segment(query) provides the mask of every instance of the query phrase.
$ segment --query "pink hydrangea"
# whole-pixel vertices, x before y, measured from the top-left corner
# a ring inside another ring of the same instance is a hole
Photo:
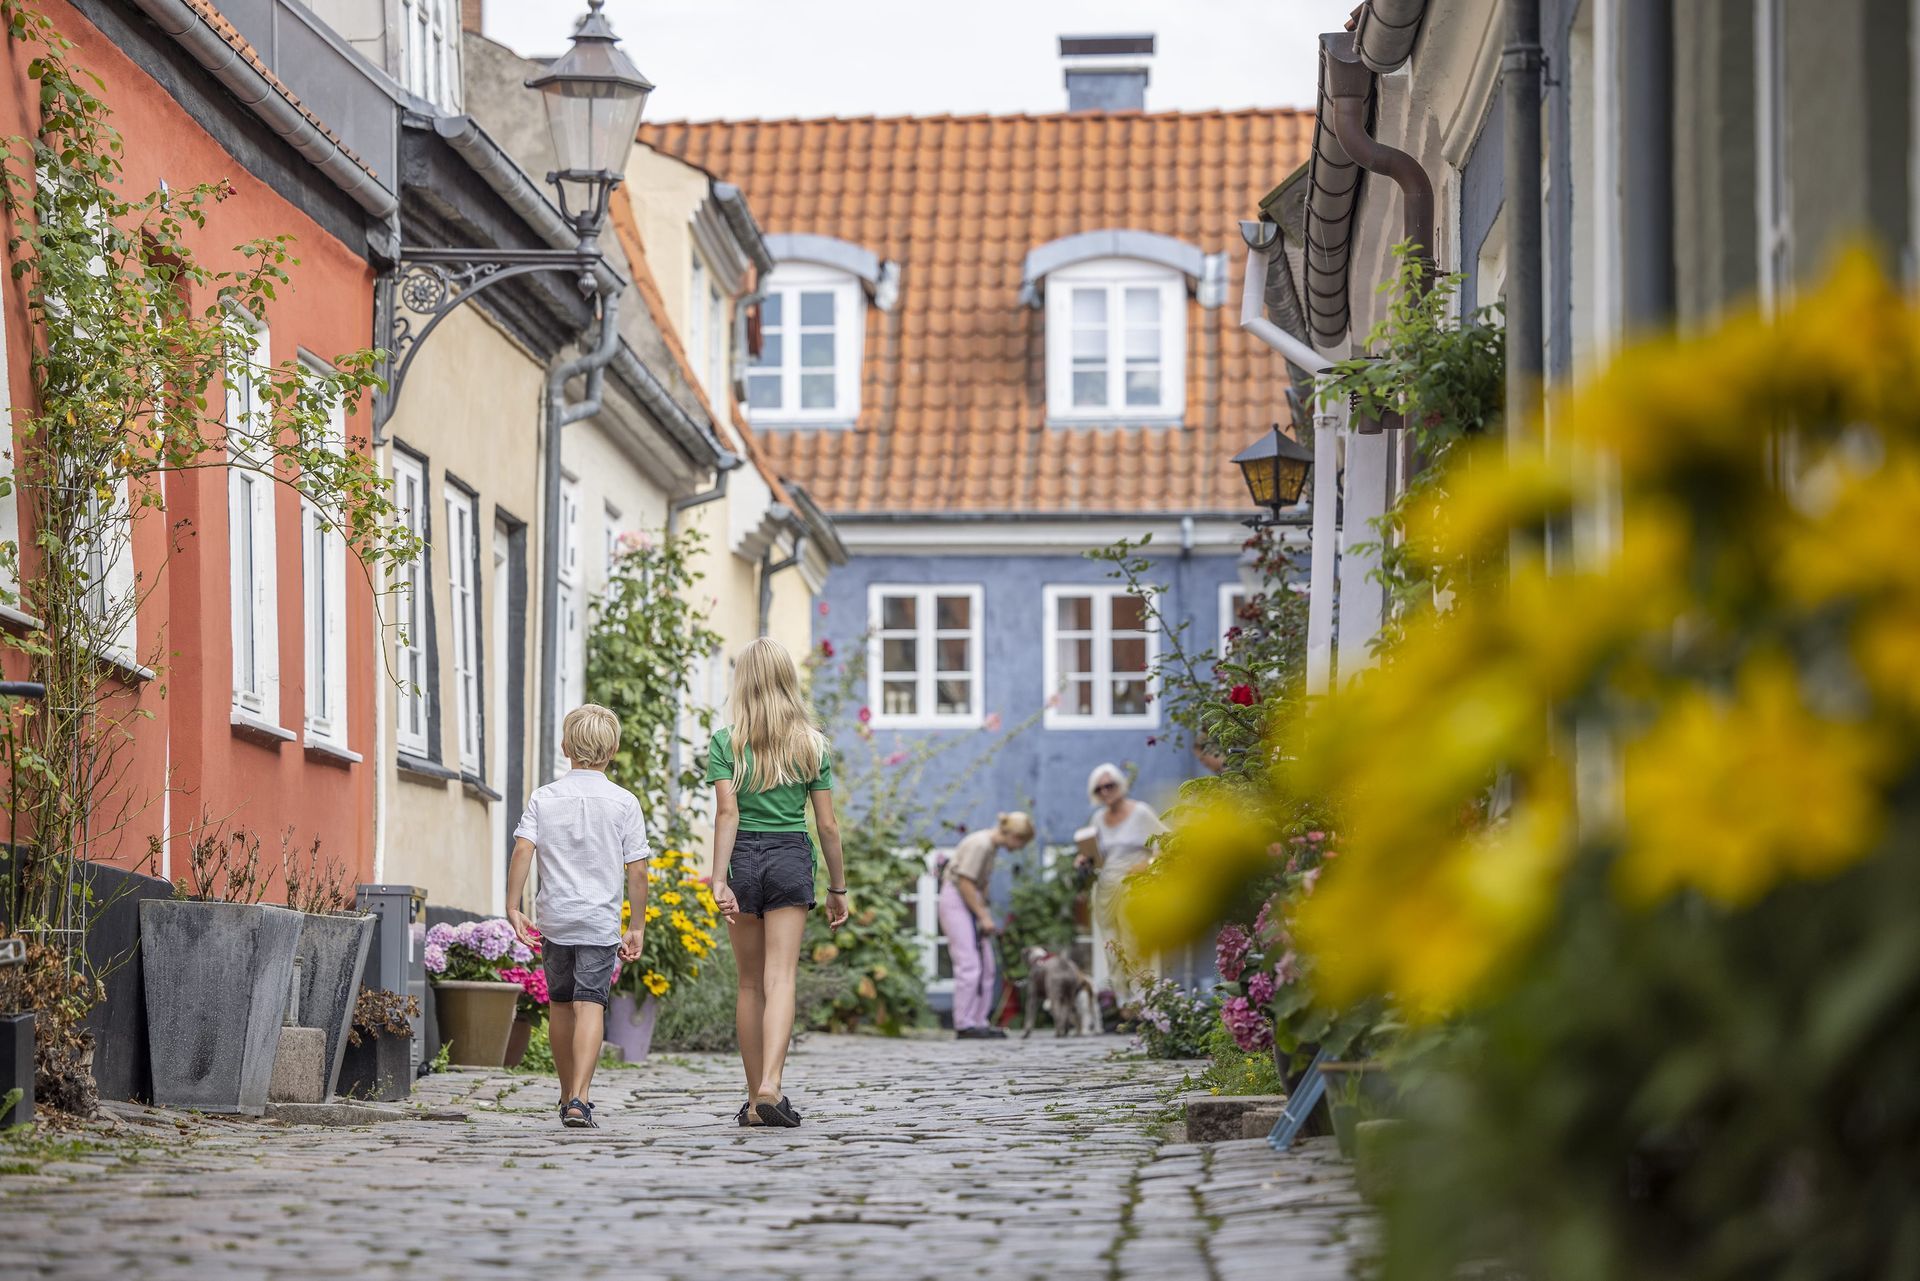
[[[425,967],[428,972],[436,974],[444,972],[447,964],[447,948],[441,943],[430,941],[425,944],[423,954]]]
[[[1223,979],[1230,982],[1238,980],[1243,972],[1247,956],[1251,946],[1251,938],[1239,925],[1229,924],[1220,931],[1216,941],[1216,963],[1218,972]]]
[[[1222,1007],[1222,1019],[1241,1050],[1252,1053],[1268,1050],[1273,1045],[1272,1030],[1263,1013],[1253,1008],[1245,997],[1230,998]]]
[[[501,981],[519,984],[530,998],[540,1005],[549,1004],[550,998],[547,979],[544,968],[511,968],[501,970]]]
[[[1271,1002],[1277,989],[1273,974],[1266,971],[1262,971],[1252,974],[1247,982],[1247,998],[1254,1007],[1264,1007]]]

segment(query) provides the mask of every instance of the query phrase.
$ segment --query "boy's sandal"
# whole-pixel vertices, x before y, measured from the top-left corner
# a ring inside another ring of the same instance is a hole
[[[598,1128],[593,1116],[593,1108],[591,1104],[576,1097],[568,1103],[562,1114],[563,1124],[569,1128]]]
[[[777,1104],[761,1102],[755,1103],[755,1110],[764,1125],[783,1128],[793,1128],[801,1125],[801,1118],[784,1095]]]

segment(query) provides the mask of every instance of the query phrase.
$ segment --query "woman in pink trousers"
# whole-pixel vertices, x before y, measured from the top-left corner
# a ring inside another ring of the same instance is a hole
[[[954,978],[953,1021],[957,1039],[1004,1038],[1004,1031],[990,1027],[990,1013],[1000,977],[987,940],[1000,930],[985,897],[999,850],[1024,848],[1032,839],[1035,831],[1029,815],[1018,811],[1000,814],[995,827],[972,832],[959,843],[942,872],[938,909],[942,929],[947,938]]]

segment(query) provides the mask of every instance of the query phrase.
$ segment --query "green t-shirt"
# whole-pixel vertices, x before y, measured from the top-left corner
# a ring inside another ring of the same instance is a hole
[[[818,772],[813,781],[791,783],[757,791],[749,791],[736,786],[740,830],[766,832],[805,831],[808,794],[813,791],[831,791],[833,786],[830,749],[823,751]],[[734,756],[729,729],[723,728],[714,733],[710,741],[706,777],[707,782],[734,781]],[[740,774],[747,775],[752,749],[742,747]]]

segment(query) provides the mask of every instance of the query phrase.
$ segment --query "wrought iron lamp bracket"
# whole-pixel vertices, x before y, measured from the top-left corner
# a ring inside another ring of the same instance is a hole
[[[396,264],[378,279],[376,305],[385,389],[376,395],[374,422],[376,444],[385,440],[385,427],[401,395],[408,372],[422,345],[448,316],[485,291],[513,278],[548,272],[577,273],[582,295],[591,298],[602,288],[594,273],[604,260],[597,247],[585,246],[577,250],[549,249],[522,250],[402,247]]]

